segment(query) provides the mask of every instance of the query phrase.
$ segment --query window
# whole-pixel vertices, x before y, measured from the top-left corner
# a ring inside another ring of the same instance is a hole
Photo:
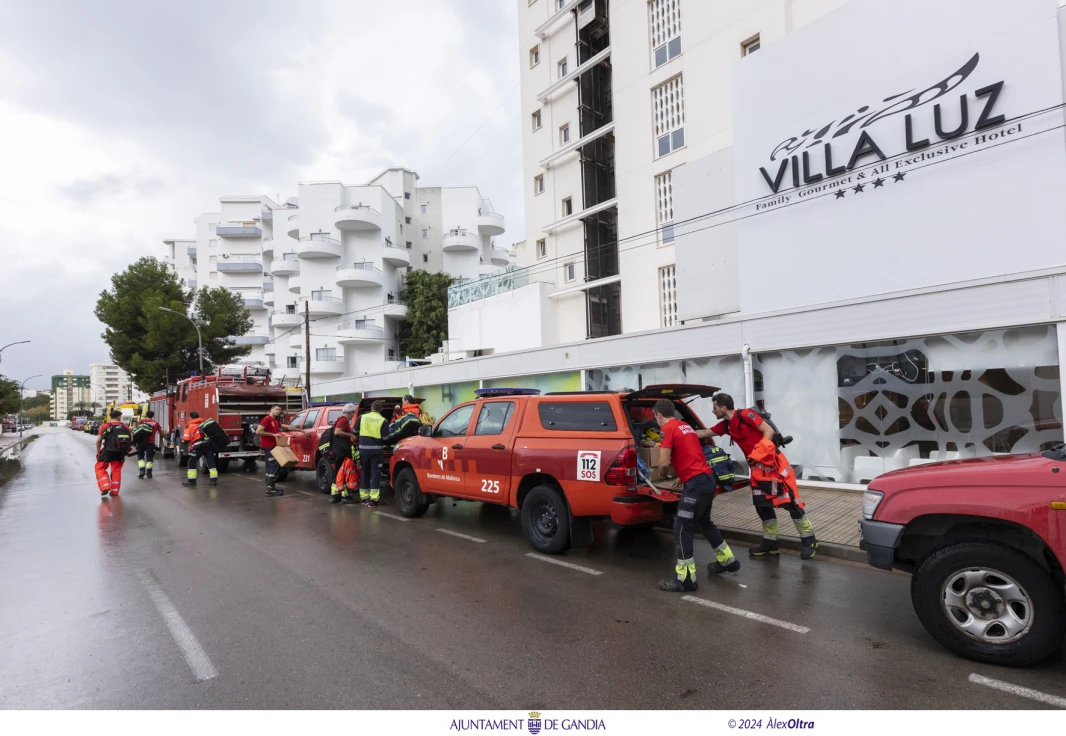
[[[679,76],[652,90],[657,157],[661,157],[685,146],[684,123],[685,125],[683,77]]]
[[[537,258],[541,258],[546,257],[546,239],[537,240],[536,245]]]
[[[406,241],[406,249],[412,249],[413,244],[412,241]]]
[[[515,407],[515,402],[489,402],[482,405],[475,428],[475,435],[498,435],[503,433],[513,415]]]
[[[543,429],[559,431],[617,431],[617,425],[609,402],[545,402],[538,403],[538,410]]]
[[[542,175],[537,175],[534,179],[534,194],[539,195],[545,191],[544,176]]]
[[[757,34],[754,38],[750,39],[742,44],[742,56],[747,56],[753,53],[761,47],[760,36]]]
[[[567,76],[569,72],[568,61],[565,57],[558,64],[558,75],[560,79],[561,79]]]
[[[331,290],[313,290],[311,293],[312,300],[317,301],[332,298],[332,294]]]
[[[313,427],[321,411],[320,409],[313,409],[308,412],[300,428],[309,429]]]
[[[216,233],[217,224],[215,223],[210,223],[209,226],[209,233]]]
[[[209,277],[210,280],[216,280],[218,279],[218,275],[217,271],[212,271],[210,272]]]
[[[395,354],[395,349],[389,347],[388,352],[388,359],[390,360],[394,360],[395,358],[396,352]]]
[[[670,327],[678,324],[677,294],[676,281],[676,269],[673,264],[659,269],[661,312],[662,327]]]
[[[438,424],[433,436],[436,437],[446,437],[465,436],[467,433],[467,428],[476,405],[470,404],[471,405],[461,406],[443,418]]]
[[[411,196],[412,195],[408,192],[405,192],[404,195],[405,200],[410,200]]]
[[[579,6],[579,13],[583,14],[587,12],[593,8],[593,0],[584,0]]]
[[[559,135],[560,145],[566,145],[570,140],[570,128],[569,123],[560,127],[560,131]]]
[[[218,258],[217,255],[212,255],[210,256],[209,257],[209,264],[213,264],[217,263]]]
[[[574,281],[576,278],[576,264],[571,262],[564,265],[564,277],[565,281],[570,282]]]
[[[674,242],[674,228],[673,221],[674,217],[672,195],[672,172],[668,172],[655,177],[655,183],[658,221],[662,245],[667,245]]]
[[[649,23],[651,34],[651,45],[653,52],[654,67],[657,68],[680,55],[681,51],[681,23],[680,10],[681,0],[653,0],[649,5]]]
[[[573,214],[572,197],[567,197],[562,200],[562,216],[565,217],[569,216]]]
[[[422,205],[421,206],[421,214],[427,214],[428,210],[428,205],[424,204]]]
[[[540,63],[540,49],[538,45],[532,48],[529,53],[530,59],[530,68],[534,67]]]
[[[424,239],[428,239],[428,229],[423,228],[425,229],[422,229],[422,238]]]
[[[315,354],[315,359],[321,361],[332,361],[337,359],[336,348],[331,347],[329,348],[317,348]]]
[[[306,417],[306,412],[301,413],[291,422],[289,424],[294,427],[301,428],[304,420]],[[295,358],[290,357],[290,359],[295,365]]]
[[[328,412],[327,421],[329,426],[333,426],[339,418],[343,415],[343,411],[340,407],[336,409],[330,409]]]
[[[423,253],[423,263],[428,263],[428,255],[427,253]]]
[[[542,126],[542,115],[540,109],[532,113],[532,130],[534,131],[539,130]]]
[[[566,6],[567,0],[557,0],[557,10],[561,10]]]

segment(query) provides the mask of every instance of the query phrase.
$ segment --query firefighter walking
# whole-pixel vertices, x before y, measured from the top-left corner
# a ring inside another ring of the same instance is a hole
[[[359,473],[355,464],[358,454],[354,449],[352,441],[356,439],[351,423],[358,408],[350,402],[343,407],[342,414],[334,423],[332,436],[326,448],[319,448],[328,451],[332,461],[333,479],[331,490],[331,500],[333,504],[341,503],[356,504],[355,495],[359,488]]]
[[[255,433],[260,439],[260,446],[265,456],[266,484],[266,495],[271,497],[284,495],[284,490],[276,487],[277,476],[279,471],[279,464],[274,458],[271,451],[277,446],[277,438],[281,436],[281,431],[300,431],[300,428],[280,423],[280,419],[283,413],[283,408],[279,405],[274,405],[271,409],[269,414],[261,420],[256,429]]]
[[[711,511],[717,484],[711,467],[706,460],[699,438],[691,426],[677,418],[674,403],[668,399],[659,399],[653,407],[654,416],[662,431],[662,441],[660,447],[660,470],[665,475],[671,464],[684,485],[674,524],[675,545],[677,556],[674,578],[660,581],[660,589],[669,592],[689,592],[697,590],[696,567],[693,550],[694,526],[698,528],[714,549],[716,560],[708,566],[708,572],[714,574],[737,571],[741,566],[720,531],[711,520]]]
[[[154,420],[154,411],[149,410],[133,430],[133,439],[137,454],[138,464],[138,479],[153,479],[153,462],[156,449],[155,443],[157,434],[162,434],[162,429],[159,423]]]
[[[216,449],[204,432],[205,426],[211,419],[201,419],[197,411],[193,411],[189,413],[190,421],[183,434],[183,439],[190,448],[188,457],[187,478],[181,485],[188,487],[196,486],[199,462],[202,457],[209,471],[209,484],[216,487],[218,483],[218,475],[216,459]]]
[[[384,450],[383,435],[388,434],[388,424],[381,412],[384,406],[383,402],[379,400],[372,403],[371,410],[359,418],[358,449],[361,458],[360,501],[370,507],[377,507],[380,501],[381,468]]]
[[[110,420],[101,425],[96,442],[96,456],[95,471],[101,497],[118,496],[120,492],[122,466],[132,446],[132,434],[130,428],[121,421],[121,411],[113,409],[110,413]]]

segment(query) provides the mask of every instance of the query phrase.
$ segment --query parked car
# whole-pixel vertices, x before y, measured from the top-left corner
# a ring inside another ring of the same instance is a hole
[[[959,460],[909,468],[882,475],[870,483],[863,502],[862,543],[871,565],[885,570],[897,569],[911,572],[911,603],[923,625],[935,640],[960,656],[991,663],[1023,667],[1050,657],[1063,648],[1066,626],[1066,445],[1040,453]]]
[[[535,390],[494,389],[479,391],[480,399],[456,406],[431,428],[423,427],[418,436],[403,441],[395,448],[389,472],[399,512],[407,517],[421,517],[436,499],[445,497],[496,504],[520,509],[523,532],[534,550],[558,555],[570,547],[592,544],[592,519],[609,518],[618,524],[646,526],[659,522],[664,516],[663,503],[637,491],[637,436],[641,435],[656,399],[671,398],[681,419],[697,429],[705,427],[685,401],[698,397],[711,397],[717,390],[714,386],[664,385],[626,393],[596,392],[552,393],[541,395]]]

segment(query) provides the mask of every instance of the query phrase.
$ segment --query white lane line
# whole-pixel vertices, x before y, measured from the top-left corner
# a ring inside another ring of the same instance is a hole
[[[410,519],[404,517],[391,514],[384,512],[378,511],[375,515],[381,516],[399,521],[406,522],[410,521]]]
[[[211,679],[219,674],[193,634],[150,570],[138,569],[137,574],[167,626],[172,636],[182,652],[195,677],[199,681]]]
[[[732,607],[690,595],[686,595],[681,599],[717,610],[775,626],[802,634],[806,634],[810,632],[809,628],[742,609]]]
[[[1060,708],[1066,709],[1066,698],[1052,695],[1036,690],[971,673],[968,679],[970,683],[981,685],[1004,692]]]
[[[534,559],[586,573],[592,575],[602,575],[604,572],[590,568],[567,562],[535,553],[527,553],[526,556]]]
[[[486,543],[487,540],[442,528],[438,528],[437,531],[443,533],[473,542],[478,543]]]

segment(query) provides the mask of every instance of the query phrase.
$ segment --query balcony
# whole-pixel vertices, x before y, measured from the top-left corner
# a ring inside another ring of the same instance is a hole
[[[467,279],[455,279],[448,291],[448,308],[451,309],[487,298],[512,291],[529,285],[531,282],[529,269],[510,266],[492,275],[473,280]]]
[[[344,313],[344,305],[343,300],[330,296],[322,296],[315,294],[309,297],[301,297],[297,303],[297,312],[302,314],[304,310],[305,304],[309,306],[309,312],[312,317],[319,317],[338,316]]]
[[[220,225],[216,226],[216,235],[221,238],[239,239],[258,238],[262,238],[262,228],[257,225],[245,225]]]
[[[411,262],[411,252],[404,246],[387,242],[383,247],[382,255],[384,262],[392,266],[401,267],[409,266]]]
[[[505,223],[503,215],[491,211],[491,207],[483,207],[479,212],[477,223],[480,232],[489,236],[497,236],[503,234],[505,230]]]
[[[289,237],[295,239],[299,239],[299,212],[289,215],[287,220],[286,231]]]
[[[271,261],[270,271],[275,276],[289,276],[300,273],[299,255],[294,251],[285,253]]]
[[[345,231],[369,231],[381,229],[381,214],[368,206],[360,205],[342,205],[335,208],[335,224],[337,229]]]
[[[268,356],[272,356],[276,355],[277,346],[275,342],[269,342],[264,345],[263,353]]]
[[[244,336],[229,337],[226,341],[231,344],[239,346],[257,346],[267,344],[270,340],[270,338],[266,336],[256,335],[248,335]]]
[[[407,317],[408,308],[405,303],[397,299],[393,299],[386,302],[381,311],[384,318],[388,319],[405,320]]]
[[[287,287],[286,287],[289,292],[298,296],[302,293],[302,286],[301,277],[298,275],[293,275],[288,280]]]
[[[486,264],[482,263],[479,267],[478,272],[479,277],[484,277],[492,275],[503,270],[503,269],[500,265]]]
[[[273,307],[275,304],[275,294],[273,290],[265,290],[263,302],[266,307]]]
[[[265,307],[264,300],[264,291],[256,289],[234,291],[234,293],[240,296],[243,300],[246,307],[250,309],[262,309]]]
[[[261,211],[259,220],[263,221],[273,221],[273,210],[268,210]]]
[[[491,263],[501,266],[507,266],[512,264],[512,253],[509,249],[497,247],[498,246],[492,245],[490,252]]]
[[[263,288],[262,286],[264,292],[269,292],[274,290],[274,281],[272,280],[264,279],[263,284]]]
[[[241,256],[226,254],[221,254],[218,259],[217,264],[217,271],[222,272],[262,272],[263,268],[261,256]]]
[[[361,288],[375,288],[383,286],[383,276],[381,270],[372,264],[363,262],[338,266],[336,270],[336,282],[340,287]]]
[[[280,338],[280,339],[286,342],[290,348],[297,349],[303,352],[306,346],[304,330],[296,330]]]
[[[268,261],[272,259],[274,248],[274,238],[263,238],[262,245],[262,251],[264,258]]]
[[[344,371],[344,361],[343,357],[316,358],[311,361],[310,369],[312,374],[323,374],[327,375],[342,374]],[[298,356],[298,363],[301,371],[303,370],[305,361],[303,356]]]
[[[338,326],[337,330],[338,340],[341,344],[357,344],[367,342],[382,342],[386,340],[384,329],[373,320],[369,319],[347,321]]]
[[[286,308],[273,311],[271,322],[271,326],[275,328],[287,328],[297,326],[302,324],[304,318],[302,312],[290,311]]]
[[[297,252],[301,257],[313,259],[320,258],[333,258],[342,256],[342,243],[336,239],[323,234],[315,234],[298,239]]]
[[[477,234],[464,230],[457,229],[448,231],[443,238],[443,250],[447,252],[460,252],[480,250],[481,246],[480,239]]]
[[[569,72],[566,76],[560,79],[543,91],[537,95],[538,101],[544,103],[557,92],[564,88],[570,83],[576,81],[579,77],[598,65],[607,61],[611,55],[611,47],[608,47],[600,52]]]
[[[188,245],[186,251],[188,256],[195,260],[197,256],[197,245]]]

